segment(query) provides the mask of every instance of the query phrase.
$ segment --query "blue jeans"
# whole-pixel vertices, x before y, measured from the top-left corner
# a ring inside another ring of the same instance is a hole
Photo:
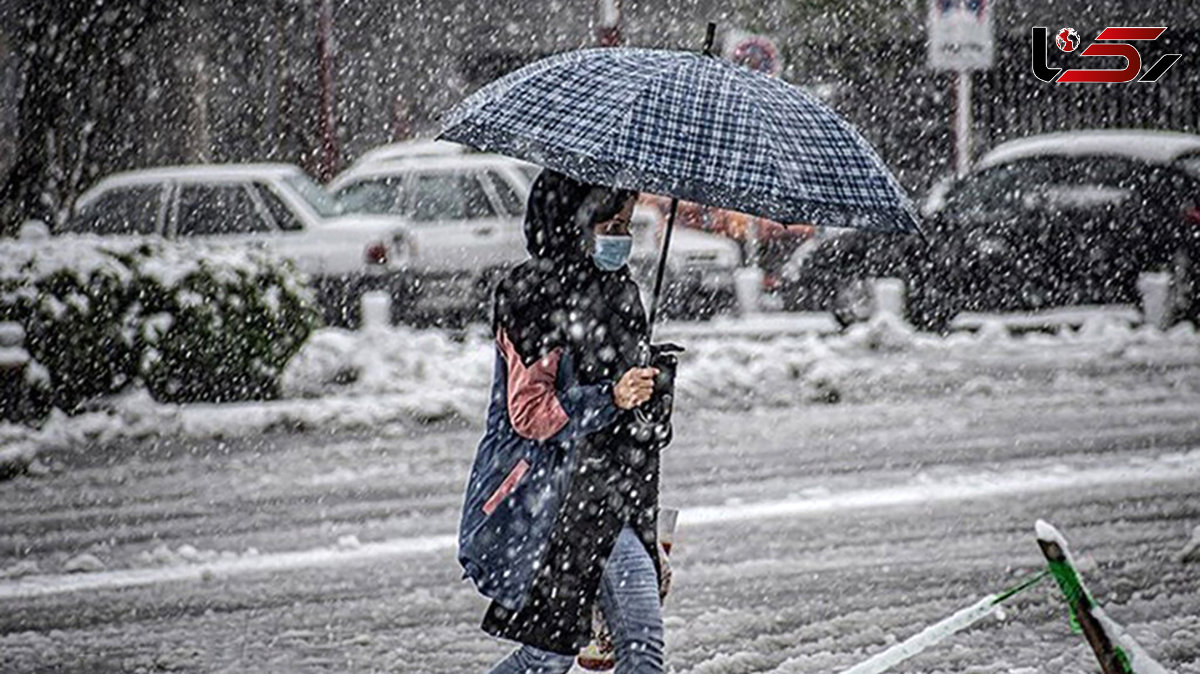
[[[614,639],[617,674],[661,673],[663,669],[663,632],[657,575],[646,549],[631,527],[627,525],[622,529],[606,564],[599,590],[599,602]],[[517,649],[492,669],[489,674],[566,674],[574,662],[574,657],[545,651],[526,645]]]

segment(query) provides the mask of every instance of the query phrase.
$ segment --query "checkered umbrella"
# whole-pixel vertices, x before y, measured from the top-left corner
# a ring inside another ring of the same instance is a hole
[[[543,59],[497,80],[466,99],[444,117],[441,138],[537,163],[582,181],[665,195],[789,223],[802,223],[893,232],[918,231],[914,211],[902,188],[866,141],[846,120],[807,93],[786,83],[717,58],[689,52],[624,48],[603,48],[570,52]]]

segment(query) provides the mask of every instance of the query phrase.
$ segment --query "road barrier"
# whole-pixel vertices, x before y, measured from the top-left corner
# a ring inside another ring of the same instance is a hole
[[[1160,329],[1166,329],[1169,325],[1171,318],[1170,304],[1171,298],[1171,275],[1167,273],[1144,273],[1139,276],[1137,284],[1141,299],[1143,319],[1145,324],[1154,326]]]
[[[1037,541],[1047,561],[1047,570],[1001,593],[990,595],[917,633],[911,637],[840,673],[845,674],[880,674],[974,624],[996,611],[1004,601],[1052,576],[1066,598],[1072,628],[1075,633],[1082,633],[1099,661],[1104,674],[1167,674],[1167,670],[1140,647],[1122,627],[1106,615],[1085,587],[1075,566],[1065,538],[1052,526],[1039,519],[1036,524]]]

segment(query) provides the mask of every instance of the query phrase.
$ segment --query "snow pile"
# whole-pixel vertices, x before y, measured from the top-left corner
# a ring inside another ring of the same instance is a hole
[[[83,553],[73,557],[66,562],[63,567],[63,571],[67,573],[84,573],[103,571],[107,567],[99,558],[92,554],[88,553]]]
[[[893,314],[883,313],[866,322],[853,325],[848,329],[843,341],[847,344],[861,349],[873,351],[902,352],[909,349],[915,344],[916,332],[909,324]]]
[[[1176,561],[1180,563],[1191,563],[1200,562],[1200,524],[1193,529],[1191,538],[1185,546],[1175,556]]]
[[[41,570],[37,561],[28,559],[19,561],[10,566],[0,569],[0,580],[13,580],[27,576],[39,574]]]
[[[318,397],[335,391],[343,394],[426,393],[437,391],[451,391],[477,403],[485,400],[492,373],[494,353],[490,340],[469,335],[456,342],[443,332],[430,330],[421,331],[400,327],[396,328],[373,328],[358,332],[332,328],[316,332],[293,358],[284,372],[280,383],[285,397]]]
[[[1100,374],[1122,368],[1135,373],[1148,367],[1187,366],[1200,363],[1200,335],[1187,323],[1166,332],[1102,319],[1086,322],[1080,330],[1012,335],[1000,322],[984,323],[978,332],[955,333],[944,337],[914,332],[895,318],[883,317],[835,335],[802,334],[767,337],[694,335],[683,341],[677,383],[677,406],[692,409],[741,409],[831,403],[933,394],[988,397],[1001,394],[1017,379],[1042,369],[1056,388],[1081,387],[1094,394],[1118,385]],[[314,332],[281,373],[282,400],[180,405],[158,402],[142,387],[105,400],[100,411],[68,417],[55,411],[39,432],[0,425],[7,457],[13,465],[28,464],[34,448],[94,446],[118,439],[160,436],[227,437],[277,429],[372,429],[388,424],[424,423],[452,418],[481,422],[486,409],[496,353],[490,336],[479,332],[464,335],[435,330],[375,327],[358,332],[327,328]],[[1177,385],[1195,388],[1183,369]]]
[[[680,357],[677,385],[681,403],[699,407],[727,407],[774,406],[837,401],[856,396],[863,397],[888,386],[919,385],[929,380],[933,370],[945,374],[951,386],[967,394],[990,395],[1003,384],[985,372],[971,371],[971,364],[993,361],[1011,366],[1026,360],[1059,363],[1107,363],[1118,357],[1133,358],[1170,351],[1195,361],[1200,339],[1189,323],[1166,333],[1149,328],[1137,328],[1103,317],[1053,335],[1037,333],[1014,337],[1000,322],[985,323],[977,333],[957,333],[945,337],[917,333],[901,321],[886,314],[838,335],[787,335],[766,339],[727,336],[689,338]],[[474,333],[456,337],[442,331],[375,327],[357,332],[335,329],[318,330],[289,364],[282,378],[284,396],[297,398],[377,396],[383,394],[411,395],[429,401],[453,401],[449,412],[473,419],[484,412],[494,364],[494,348],[487,334]]]
[[[21,287],[23,292],[31,296],[36,290],[26,283],[31,279],[40,279],[60,273],[70,274],[83,282],[98,273],[117,278],[125,283],[132,281],[134,275],[127,265],[121,263],[119,258],[133,256],[140,247],[131,242],[114,239],[79,237],[58,237],[52,240],[38,241],[0,241],[0,284],[8,282]]]
[[[0,431],[11,432],[21,439],[15,447],[14,466],[28,465],[40,450],[92,448],[127,439],[146,439],[158,437],[227,438],[279,430],[290,431],[376,429],[388,425],[424,424],[451,418],[473,418],[482,411],[482,404],[463,397],[461,392],[445,390],[422,393],[337,396],[315,399],[220,403],[196,403],[184,405],[156,402],[143,390],[108,401],[105,410],[71,416],[54,411],[41,429],[34,430],[10,425],[0,425]],[[0,453],[0,466],[8,455]]]
[[[144,386],[157,400],[178,402],[244,400],[273,396],[280,371],[307,337],[316,317],[310,294],[289,263],[255,248],[160,240],[109,240],[97,237],[62,237],[39,241],[0,242],[0,320],[16,324],[27,336],[21,346],[33,362],[27,372],[32,388],[21,394],[30,401],[9,418],[42,420],[52,406],[71,413],[83,411],[102,399]]]

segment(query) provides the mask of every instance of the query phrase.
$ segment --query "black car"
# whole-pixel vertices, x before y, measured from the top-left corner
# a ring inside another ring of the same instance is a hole
[[[897,277],[907,283],[909,319],[921,329],[944,331],[954,316],[963,311],[1025,311],[1080,304],[1138,303],[1137,278],[1144,271],[1167,271],[1174,275],[1177,294],[1193,298],[1187,287],[1200,251],[1200,136],[1158,132],[1075,132],[1030,138],[1001,145],[982,159],[976,170],[930,197],[923,224],[928,243],[913,235],[901,237],[848,231],[824,237],[800,253],[785,275],[783,302],[788,309],[832,311],[844,324],[861,318],[866,278]],[[1177,307],[1179,318],[1196,318],[1194,298]]]

